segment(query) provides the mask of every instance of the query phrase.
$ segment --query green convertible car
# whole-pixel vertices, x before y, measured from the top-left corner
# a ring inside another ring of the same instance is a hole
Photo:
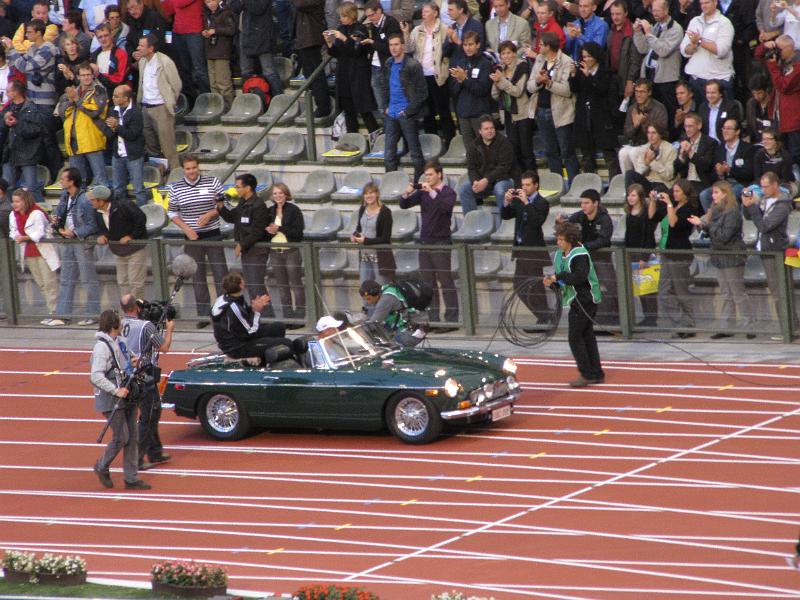
[[[252,427],[289,427],[352,430],[379,430],[386,427],[403,442],[415,444],[428,443],[438,438],[445,422],[461,424],[483,421],[495,421],[510,416],[520,388],[515,376],[517,368],[513,360],[498,355],[479,352],[402,348],[386,337],[381,327],[363,324],[322,339],[310,339],[302,362],[286,357],[264,367],[248,366],[245,362],[216,355],[190,361],[187,369],[171,372],[165,388],[163,402],[173,404],[177,415],[199,420],[210,435],[218,440],[235,440],[246,436]]]

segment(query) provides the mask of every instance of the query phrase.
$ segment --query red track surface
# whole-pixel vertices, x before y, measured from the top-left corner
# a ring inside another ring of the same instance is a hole
[[[88,376],[88,352],[0,350],[0,548],[79,553],[88,560],[90,576],[147,583],[151,563],[171,557],[227,564],[233,589],[288,593],[311,582],[343,582],[368,588],[384,599],[428,599],[432,593],[454,588],[496,598],[800,598],[800,574],[788,565],[800,524],[800,366],[730,365],[723,367],[755,383],[746,383],[698,363],[606,362],[607,384],[575,391],[563,384],[576,374],[571,360],[524,360],[519,374],[525,390],[512,417],[491,427],[466,429],[426,447],[410,447],[386,435],[267,432],[231,445],[212,442],[196,424],[164,412],[161,432],[174,461],[142,475],[154,488],[149,492],[121,491],[121,472],[111,471],[118,488],[104,491],[90,469],[101,449],[93,442],[103,422],[94,410]],[[178,368],[186,357],[169,355],[165,367]]]

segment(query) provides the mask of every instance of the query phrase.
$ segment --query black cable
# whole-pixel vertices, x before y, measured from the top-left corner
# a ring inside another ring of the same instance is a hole
[[[562,311],[562,294],[556,289],[555,298],[555,304],[550,321],[540,327],[528,325],[524,327],[517,324],[528,321],[531,313],[521,297],[527,297],[532,293],[541,293],[542,282],[541,278],[529,278],[507,293],[502,303],[497,326],[490,339],[484,351],[488,351],[499,331],[505,340],[514,345],[530,349],[542,345],[553,337],[559,325]]]

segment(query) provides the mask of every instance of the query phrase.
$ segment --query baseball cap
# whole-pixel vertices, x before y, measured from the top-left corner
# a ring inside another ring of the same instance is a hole
[[[317,321],[316,328],[316,332],[321,332],[327,329],[333,328],[337,329],[343,325],[343,321],[338,320],[328,314],[327,316],[324,316]]]
[[[111,198],[111,190],[107,186],[103,185],[95,185],[90,190],[95,198],[101,200],[107,200]]]

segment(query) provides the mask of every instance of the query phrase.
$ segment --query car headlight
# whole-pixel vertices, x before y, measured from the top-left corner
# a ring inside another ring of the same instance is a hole
[[[516,379],[513,375],[508,375],[506,379],[506,382],[509,390],[515,390],[519,388],[520,386],[519,382]]]
[[[452,398],[458,395],[460,387],[459,383],[453,378],[448,378],[444,384],[444,390],[447,395]]]
[[[502,366],[502,370],[507,374],[514,375],[516,374],[518,368],[516,363],[512,359],[506,358]]]
[[[483,388],[478,388],[469,393],[469,400],[474,404],[481,405],[486,399],[486,397],[482,389]]]
[[[491,399],[494,395],[495,388],[495,384],[492,382],[488,383],[486,383],[483,387],[483,391],[486,397]]]

